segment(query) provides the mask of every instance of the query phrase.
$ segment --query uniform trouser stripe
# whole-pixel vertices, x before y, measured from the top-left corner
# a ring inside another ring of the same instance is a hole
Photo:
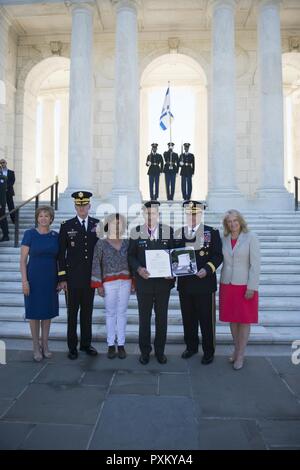
[[[212,293],[212,306],[211,315],[212,323],[213,335],[214,349],[216,346],[216,306],[215,297],[215,293]]]

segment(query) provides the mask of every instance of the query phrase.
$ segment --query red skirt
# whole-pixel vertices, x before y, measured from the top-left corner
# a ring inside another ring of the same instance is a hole
[[[252,299],[245,299],[245,294],[247,289],[247,285],[240,285],[224,284],[220,283],[219,304],[219,319],[224,322],[241,323],[258,323],[258,293],[256,290]]]

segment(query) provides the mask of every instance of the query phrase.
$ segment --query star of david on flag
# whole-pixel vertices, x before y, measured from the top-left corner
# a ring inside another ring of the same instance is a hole
[[[160,127],[164,130],[166,130],[170,124],[170,121],[175,118],[174,117],[171,111],[170,106],[170,87],[168,86],[166,93],[160,118]]]

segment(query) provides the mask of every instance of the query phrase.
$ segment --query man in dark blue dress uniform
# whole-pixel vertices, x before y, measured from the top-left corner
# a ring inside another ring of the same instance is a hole
[[[0,166],[0,220],[5,214],[6,203],[7,189],[7,176],[4,175],[2,171],[2,163]],[[7,218],[6,217],[0,221],[0,227],[2,231],[3,235],[0,241],[8,241],[9,239],[9,234]]]
[[[179,165],[181,168],[180,174],[181,176],[181,184],[182,194],[183,200],[190,200],[192,192],[192,176],[194,175],[195,167],[195,159],[193,154],[189,152],[190,143],[184,143],[184,152],[180,156],[179,161]]]
[[[59,235],[59,276],[60,286],[66,293],[68,313],[68,326],[67,337],[69,352],[68,357],[71,359],[77,359],[78,355],[77,346],[78,342],[77,331],[77,321],[78,311],[80,307],[80,350],[85,352],[89,355],[96,356],[97,352],[95,348],[91,346],[92,332],[92,316],[94,296],[95,291],[91,286],[91,275],[94,247],[98,239],[96,233],[96,227],[99,220],[89,216],[90,200],[92,193],[85,191],[78,191],[71,194],[75,201],[76,216],[62,223]]]
[[[218,230],[210,226],[202,224],[202,212],[205,208],[205,204],[197,201],[185,201],[183,205],[186,215],[187,225],[179,229],[175,234],[175,246],[180,247],[190,246],[194,247],[198,271],[196,275],[178,277],[177,287],[179,294],[182,316],[186,348],[181,357],[187,359],[198,352],[199,340],[198,330],[200,325],[202,337],[202,345],[203,353],[202,364],[208,364],[212,362],[214,358],[215,346],[215,294],[217,287],[216,270],[223,261],[222,246],[220,235]]]
[[[164,151],[164,157],[165,163],[164,168],[166,188],[167,200],[173,200],[174,198],[175,188],[176,176],[178,172],[178,153],[173,152],[174,146],[174,142],[168,142],[168,151]]]
[[[151,144],[152,149],[150,154],[147,157],[146,164],[149,168],[147,173],[149,177],[149,186],[150,196],[151,200],[157,200],[159,196],[159,182],[160,174],[163,170],[163,159],[162,155],[157,153],[157,149],[158,145],[156,142]]]
[[[139,360],[143,365],[148,364],[150,358],[151,346],[151,318],[153,308],[155,313],[155,334],[154,347],[156,357],[159,363],[165,364],[167,359],[164,353],[167,333],[167,328],[168,306],[171,290],[174,286],[174,278],[151,278],[149,273],[146,268],[146,250],[167,250],[173,248],[173,231],[171,227],[159,223],[159,201],[149,201],[144,204],[143,213],[145,224],[135,228],[131,233],[128,251],[128,259],[129,265],[135,277],[139,316],[139,345],[141,353]]]

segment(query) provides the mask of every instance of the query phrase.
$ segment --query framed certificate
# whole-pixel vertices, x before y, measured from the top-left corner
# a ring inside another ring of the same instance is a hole
[[[163,278],[172,276],[171,270],[170,255],[169,250],[145,250],[146,268],[150,274],[150,278]]]
[[[157,278],[174,277],[191,275],[195,275],[198,271],[197,266],[195,252],[193,247],[186,247],[184,248],[180,248],[169,250],[145,250],[146,268],[150,274],[150,278]]]
[[[177,277],[181,276],[194,275],[198,272],[197,266],[195,252],[193,247],[186,247],[184,248],[179,248],[170,250],[170,257],[171,261],[172,275]]]

